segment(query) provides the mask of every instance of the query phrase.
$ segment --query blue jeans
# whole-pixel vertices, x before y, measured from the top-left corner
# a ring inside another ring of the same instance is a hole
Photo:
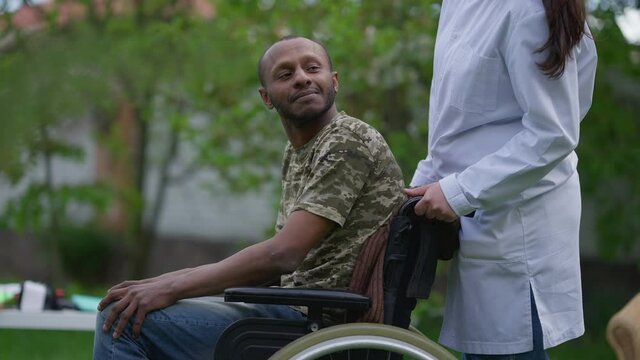
[[[94,343],[94,360],[108,359],[126,360],[131,359],[213,359],[215,346],[220,336],[226,327],[237,320],[249,317],[266,317],[299,320],[306,318],[303,314],[284,305],[271,305],[236,303],[225,303],[219,298],[207,297],[182,300],[171,306],[147,314],[139,337],[133,337],[131,322],[127,325],[122,335],[117,339],[112,339],[113,328],[107,332],[102,331],[102,325],[111,308],[111,305],[99,313],[97,319]]]
[[[531,292],[532,321],[533,339],[533,350],[528,352],[516,354],[498,355],[465,354],[462,355],[462,360],[550,360],[544,348],[543,341],[543,334],[532,290]]]

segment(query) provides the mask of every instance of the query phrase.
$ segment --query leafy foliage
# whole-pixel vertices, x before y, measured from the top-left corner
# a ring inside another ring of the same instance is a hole
[[[626,41],[615,22],[616,13],[609,10],[598,10],[592,13],[597,22],[597,26],[592,26],[598,50],[599,59],[593,105],[583,123],[580,144],[577,150],[580,159],[579,168],[585,197],[595,203],[596,226],[600,256],[609,259],[638,260],[638,251],[640,224],[635,220],[640,211],[640,174],[635,164],[640,163],[640,147],[637,140],[640,133],[640,49]]]
[[[0,59],[0,174],[18,190],[4,210],[2,226],[13,228],[44,228],[53,213],[69,218],[69,203],[82,203],[99,211],[121,201],[129,211],[127,237],[142,253],[153,237],[166,188],[180,183],[199,171],[210,170],[216,175],[208,187],[215,190],[249,191],[265,185],[277,189],[279,159],[285,139],[276,115],[265,110],[258,95],[257,60],[267,45],[284,35],[297,34],[318,39],[330,50],[341,84],[337,100],[341,109],[380,128],[400,162],[408,183],[418,160],[425,157],[429,90],[432,74],[434,41],[440,4],[437,0],[332,1],[262,0],[211,1],[216,15],[211,20],[194,15],[192,10],[170,0],[135,2],[123,13],[89,11],[85,17],[60,27],[51,15],[46,29],[31,34],[3,28],[1,38],[15,37],[14,45],[2,47]],[[584,122],[581,144],[578,150],[585,196],[598,203],[599,232],[604,256],[614,257],[637,246],[638,225],[633,216],[639,213],[638,170],[632,165],[639,163],[637,95],[619,89],[622,80],[636,90],[640,74],[638,48],[626,43],[615,24],[612,1],[591,13],[600,25],[594,28],[600,59],[594,106]],[[96,142],[126,166],[130,178],[127,187],[94,183],[63,186],[50,179],[31,180],[26,175],[44,166],[40,158],[82,161],[82,151],[55,136],[54,130],[70,122],[93,124]],[[135,129],[134,140],[127,143],[117,121],[124,105],[129,106]],[[161,180],[155,189],[145,191],[146,181],[155,172]]]

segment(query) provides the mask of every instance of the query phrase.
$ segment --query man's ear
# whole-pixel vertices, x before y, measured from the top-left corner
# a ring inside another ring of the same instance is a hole
[[[268,109],[273,109],[273,105],[268,95],[268,94],[267,90],[263,87],[262,87],[258,89],[263,102]]]
[[[339,77],[337,72],[335,70],[333,73],[332,80],[335,93],[336,92],[338,92],[339,88]]]

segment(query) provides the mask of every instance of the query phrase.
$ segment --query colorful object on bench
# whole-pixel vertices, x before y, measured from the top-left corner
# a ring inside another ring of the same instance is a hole
[[[16,297],[20,292],[20,283],[8,283],[6,284],[0,284],[0,308],[6,307],[8,303],[9,304],[13,304]]]
[[[76,305],[79,310],[84,311],[97,311],[97,307],[101,299],[100,297],[89,296],[83,295],[75,294],[71,296],[71,301]]]

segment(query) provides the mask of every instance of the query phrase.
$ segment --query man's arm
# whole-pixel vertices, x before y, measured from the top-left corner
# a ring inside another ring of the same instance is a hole
[[[148,312],[169,306],[181,299],[193,297],[218,294],[228,287],[259,285],[275,278],[280,275],[294,271],[304,259],[309,251],[327,236],[327,235],[337,224],[327,219],[303,210],[292,212],[283,228],[274,237],[246,248],[235,254],[219,262],[170,273],[147,280],[125,282],[110,289],[99,305],[100,310],[115,302],[104,323],[103,331],[108,331],[117,319],[120,318],[113,334],[114,339],[119,337],[130,319],[134,318],[133,331],[134,337],[139,335],[145,317]]]

